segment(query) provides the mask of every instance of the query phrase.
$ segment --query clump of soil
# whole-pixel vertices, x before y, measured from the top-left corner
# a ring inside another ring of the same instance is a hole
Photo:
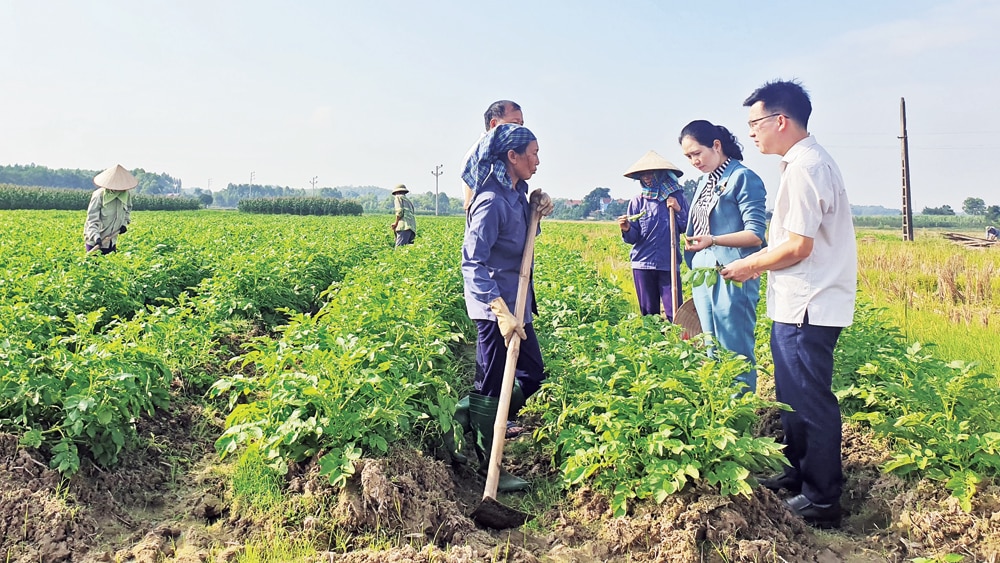
[[[61,477],[26,450],[19,447],[16,436],[0,434],[0,483],[4,483],[0,491],[0,535],[3,539],[0,548],[8,561],[70,561],[73,553],[84,550],[87,536],[94,533],[97,524],[74,500],[61,485]]]

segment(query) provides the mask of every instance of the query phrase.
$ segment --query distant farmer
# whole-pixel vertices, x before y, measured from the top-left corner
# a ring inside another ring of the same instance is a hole
[[[394,197],[395,221],[391,226],[396,235],[395,244],[398,247],[413,243],[416,233],[416,226],[414,206],[405,195],[409,192],[405,185],[400,184],[391,192]]]
[[[985,233],[987,240],[996,241],[1000,235],[1000,231],[994,226],[988,226]]]
[[[678,179],[684,172],[651,149],[625,172],[624,176],[640,181],[641,192],[629,202],[626,214],[617,218],[623,241],[632,245],[630,256],[635,288],[641,315],[660,315],[661,305],[667,319],[673,321],[674,316],[672,292],[676,293],[678,303],[683,300],[679,271],[672,271],[672,264],[681,264],[679,236],[686,228],[688,217],[688,205]],[[670,209],[675,213],[675,234],[670,231]]]
[[[507,123],[512,123],[524,126],[523,114],[520,106],[515,102],[508,100],[499,100],[491,104],[484,114],[485,131],[464,156],[461,170],[465,170],[465,165],[487,132],[499,125]],[[474,191],[462,180],[464,199],[463,210],[467,211],[474,195]]]
[[[116,244],[119,235],[125,233],[130,222],[130,214],[132,206],[132,197],[129,191],[137,186],[138,182],[136,178],[119,164],[98,174],[93,181],[97,188],[93,193],[88,207],[83,236],[85,244],[85,248],[88,253],[99,248],[102,254],[108,254],[117,250]]]

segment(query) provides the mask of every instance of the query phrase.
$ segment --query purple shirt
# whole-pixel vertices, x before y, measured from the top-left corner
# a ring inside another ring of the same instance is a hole
[[[633,245],[630,255],[632,269],[637,269],[671,271],[671,261],[670,212],[665,201],[644,198],[640,195],[633,198],[628,205],[627,214],[631,216],[645,211],[645,215],[635,221],[630,222],[630,230],[622,233],[622,237],[625,242]],[[686,230],[688,215],[688,204],[682,190],[677,190],[669,195],[675,198],[681,207],[680,212],[675,212],[676,234],[674,242],[678,267],[681,261],[679,235]]]

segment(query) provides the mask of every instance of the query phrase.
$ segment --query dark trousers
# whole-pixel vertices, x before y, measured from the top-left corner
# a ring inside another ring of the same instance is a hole
[[[672,321],[674,315],[671,292],[676,291],[678,305],[683,301],[680,279],[678,275],[671,275],[671,271],[659,270],[633,269],[634,281],[641,315],[659,315],[661,310],[660,306],[661,302],[667,318]]]
[[[477,393],[492,397],[499,397],[501,393],[507,350],[503,336],[496,321],[476,320],[478,332],[475,389]],[[521,341],[515,374],[516,379],[526,399],[538,390],[545,377],[540,348],[532,323],[524,326],[527,338]]]
[[[785,438],[785,454],[792,467],[790,472],[797,473],[802,480],[802,492],[811,501],[818,504],[838,503],[841,495],[843,480],[841,453],[842,432],[840,407],[832,389],[833,351],[842,328],[810,325],[807,315],[802,324],[772,323],[771,339],[776,399],[793,407],[794,412],[781,411],[780,415]]]
[[[395,246],[402,246],[413,243],[415,238],[415,231],[408,229],[401,231],[397,231],[396,234]]]
[[[116,251],[117,249],[115,244],[111,244],[108,248],[101,248],[101,254],[106,255]],[[85,242],[85,251],[89,253],[89,252],[93,250],[98,245],[92,245]]]

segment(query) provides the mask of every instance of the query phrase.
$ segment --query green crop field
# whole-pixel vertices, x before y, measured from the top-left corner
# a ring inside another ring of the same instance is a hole
[[[14,437],[66,480],[117,469],[151,446],[142,426],[182,404],[195,404],[217,422],[199,430],[214,445],[213,463],[233,468],[222,486],[237,509],[289,532],[307,516],[282,477],[295,467],[310,463],[335,492],[359,487],[364,460],[398,458],[401,451],[430,452],[452,428],[451,411],[471,384],[475,328],[466,315],[459,269],[463,219],[422,217],[415,245],[394,250],[386,216],[317,217],[198,211],[138,212],[114,255],[85,255],[81,238],[83,211],[0,211],[5,233],[0,248],[0,432]],[[584,490],[606,497],[609,516],[620,518],[668,502],[678,494],[710,494],[725,498],[756,499],[756,477],[780,469],[783,457],[774,438],[760,432],[763,417],[781,407],[764,393],[734,399],[731,383],[747,364],[723,353],[710,357],[701,339],[682,340],[679,329],[657,318],[636,316],[626,249],[615,224],[545,221],[536,251],[535,279],[539,313],[536,323],[549,378],[523,412],[535,424],[531,441],[516,443],[518,455],[538,460],[531,476],[544,487],[518,501],[524,509],[551,515]],[[861,270],[857,322],[843,334],[837,350],[836,390],[849,424],[890,445],[882,472],[931,483],[967,513],[1000,470],[1000,428],[991,406],[998,383],[995,343],[998,299],[991,254],[961,250],[933,238],[906,244],[869,232],[859,233]],[[336,544],[347,550],[387,541],[384,536],[344,537],[343,522],[330,518],[324,546],[295,536],[273,549],[308,555]],[[767,322],[762,314],[758,331],[762,379],[767,380]],[[0,546],[10,554],[28,540],[10,535]],[[250,541],[246,553],[259,553],[275,536]],[[543,517],[531,525],[541,533],[559,518]]]

